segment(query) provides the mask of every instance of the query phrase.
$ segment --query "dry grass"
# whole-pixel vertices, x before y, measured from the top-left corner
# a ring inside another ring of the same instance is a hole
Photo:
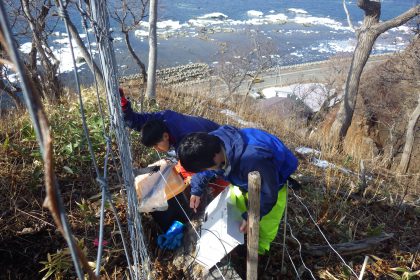
[[[374,160],[365,164],[372,179],[367,181],[367,188],[360,192],[358,175],[359,161],[350,156],[322,149],[322,158],[354,171],[353,175],[345,174],[335,169],[321,169],[312,165],[309,158],[300,158],[300,167],[295,177],[304,185],[299,194],[312,212],[318,224],[333,244],[362,239],[382,232],[395,233],[394,239],[367,253],[379,257],[368,265],[365,279],[384,278],[396,279],[394,268],[404,268],[413,271],[420,269],[416,246],[419,242],[419,209],[407,202],[415,200],[407,189],[418,183],[419,177],[396,177],[391,173],[384,173]],[[46,260],[46,255],[66,247],[65,243],[56,232],[49,214],[41,207],[44,194],[42,171],[36,143],[26,113],[14,114],[0,120],[2,129],[0,133],[0,214],[0,251],[6,277],[18,278],[39,277],[38,272],[42,267],[38,262]],[[83,240],[90,260],[94,261],[96,249],[92,241],[97,237],[99,201],[88,198],[100,191],[96,186],[86,146],[77,144],[83,138],[77,104],[70,98],[59,105],[48,105],[46,110],[50,119],[55,142],[55,159],[70,222],[77,238]],[[271,118],[255,108],[253,100],[232,96],[224,98],[212,92],[211,88],[182,90],[161,89],[158,93],[158,105],[146,110],[172,109],[184,113],[202,116],[223,124],[245,126],[232,117],[220,112],[224,110],[230,110],[243,120],[254,124],[278,136],[292,149],[301,145],[322,148],[317,141],[304,136],[302,124],[296,125],[292,119],[281,119]],[[108,209],[106,213],[105,237],[109,242],[104,254],[104,278],[121,277],[126,266],[115,224],[111,213]],[[295,198],[290,197],[289,220],[295,234],[302,243],[312,245],[325,243],[305,212]],[[306,263],[321,279],[331,279],[330,274],[339,279],[348,279],[347,273],[334,254],[324,258],[313,258],[303,255]],[[178,279],[183,273],[165,268],[170,261],[159,253],[154,246],[156,231],[149,223],[145,232],[150,242],[150,251],[159,279]],[[88,121],[94,140],[95,150],[100,160],[104,149],[95,101],[93,93],[86,93],[87,110],[89,115]],[[281,233],[273,245],[269,262],[262,267],[264,279],[278,278],[281,255]],[[139,145],[137,133],[132,132],[133,157],[137,166],[142,166],[154,160],[155,153]],[[360,270],[364,255],[345,257],[356,271]],[[117,192],[115,198],[120,218],[125,221],[125,204]],[[289,249],[295,262],[300,262],[298,251],[294,243],[289,241]],[[115,174],[116,167],[110,167],[111,182],[118,184]],[[295,278],[291,266],[287,263],[288,270],[286,278]],[[71,152],[67,153],[63,146],[74,144]],[[65,277],[73,277],[71,269]],[[71,168],[70,173],[64,166]],[[22,263],[26,269],[17,264]],[[306,279],[306,272],[302,277]]]

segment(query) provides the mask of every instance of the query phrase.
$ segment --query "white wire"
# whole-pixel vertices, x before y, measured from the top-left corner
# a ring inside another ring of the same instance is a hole
[[[300,277],[295,265],[291,257],[287,248],[286,246],[286,250],[285,248],[287,254],[289,258],[293,268],[296,274],[298,280],[299,278],[300,280]]]
[[[289,228],[292,238],[296,240],[299,246],[299,255],[303,265],[305,269],[309,271],[312,277],[312,279],[316,280],[316,279],[313,274],[311,270],[307,267],[304,261],[301,253],[301,249],[302,247],[300,242],[294,235],[291,227],[289,223],[286,224],[290,227]]]
[[[358,276],[354,270],[349,266],[341,256],[333,247],[328,240],[325,235],[312,216],[308,208],[302,201],[295,193],[292,189],[293,194],[298,200],[306,210],[310,218],[317,228],[321,234],[328,245],[340,259],[347,268],[352,272],[354,276],[358,277]]]

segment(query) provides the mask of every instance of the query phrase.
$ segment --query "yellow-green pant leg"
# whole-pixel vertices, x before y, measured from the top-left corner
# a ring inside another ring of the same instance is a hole
[[[276,203],[270,212],[263,217],[260,221],[259,240],[259,254],[264,254],[270,250],[270,245],[277,235],[279,226],[286,206],[287,201],[287,197],[286,193],[287,189],[287,185],[284,185],[278,193],[278,197]]]
[[[277,201],[270,212],[265,215],[260,221],[259,240],[259,254],[263,254],[269,251],[271,242],[274,240],[277,234],[280,222],[284,212],[286,205],[287,201],[286,184],[278,193]],[[247,211],[246,203],[247,199],[247,193],[245,197],[237,186],[231,186],[231,190],[230,195],[232,202],[243,212]]]

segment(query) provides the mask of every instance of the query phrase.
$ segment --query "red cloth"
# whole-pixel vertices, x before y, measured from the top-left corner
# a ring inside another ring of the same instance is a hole
[[[125,98],[123,89],[120,86],[119,88],[119,92],[121,100],[121,104],[122,110],[125,110],[127,108],[128,100]]]
[[[222,192],[226,187],[230,185],[230,183],[220,178],[216,178],[213,182],[209,183],[209,187],[213,188],[212,189],[212,195],[215,196],[216,196]]]

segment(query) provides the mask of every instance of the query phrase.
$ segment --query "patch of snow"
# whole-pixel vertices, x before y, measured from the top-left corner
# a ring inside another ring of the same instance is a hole
[[[230,110],[226,109],[219,111],[223,114],[229,117],[238,123],[243,126],[250,127],[257,127],[257,125],[255,123],[246,121],[241,118],[234,112]]]
[[[272,87],[266,88],[261,91],[264,98],[280,97],[287,98],[296,98],[303,101],[313,112],[317,112],[320,108],[323,102],[327,99],[329,94],[330,96],[334,92],[329,92],[325,85],[317,83],[308,83],[304,84],[295,84],[283,87]]]
[[[322,153],[318,150],[306,147],[298,147],[294,150],[298,153],[304,155],[312,154],[318,156]]]
[[[284,87],[269,87],[271,88],[266,88],[261,91],[262,94],[264,98],[280,97],[284,97],[285,98],[289,96],[290,92]]]
[[[312,162],[314,165],[323,169],[331,168],[335,167],[335,165],[325,160],[320,160],[316,158],[314,158],[313,157]]]
[[[19,47],[19,49],[22,53],[29,54],[31,50],[32,46],[32,42],[28,42],[23,44]]]
[[[316,158],[312,158],[312,164],[323,169],[332,168],[337,169],[346,174],[351,174],[355,175],[356,174],[352,171],[348,169],[337,166],[335,164],[331,163],[326,160],[321,160]]]

